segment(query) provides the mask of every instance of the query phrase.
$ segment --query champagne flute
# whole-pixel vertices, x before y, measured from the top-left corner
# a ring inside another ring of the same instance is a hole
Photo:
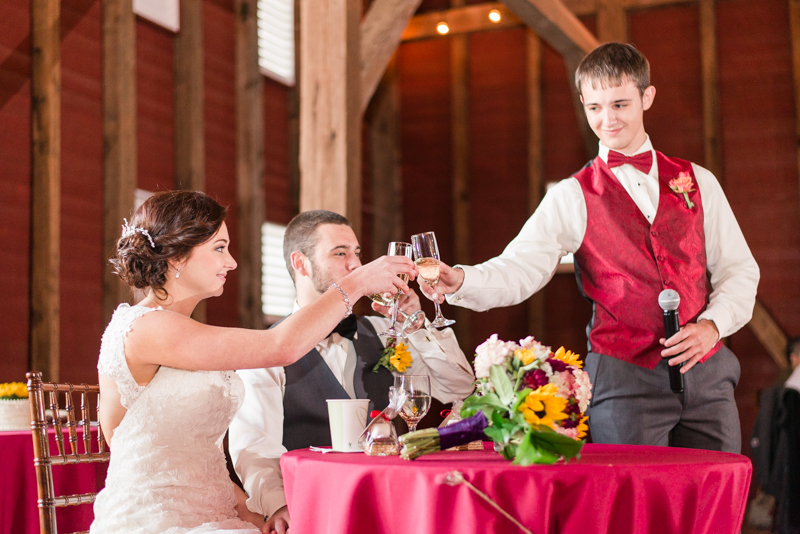
[[[404,334],[409,335],[419,330],[424,325],[425,319],[425,314],[423,310],[417,310],[409,315],[403,310],[398,307],[398,317],[403,321],[402,326],[402,330]],[[382,294],[372,294],[368,297],[376,303],[382,306],[391,308],[393,304],[393,298],[388,298]]]
[[[442,328],[454,324],[454,320],[444,318],[441,312],[438,296],[438,292],[436,290],[439,278],[440,262],[440,257],[434,232],[428,232],[420,234],[416,234],[412,236],[415,262],[420,278],[433,288],[434,292],[434,303],[436,311],[436,317],[430,324],[437,328]]]
[[[419,422],[427,413],[431,406],[430,379],[428,375],[400,375],[395,377],[394,387],[405,390],[407,397],[405,402],[399,415],[405,420],[408,425],[410,432],[414,432]]]
[[[395,328],[399,308],[398,303],[398,299],[403,293],[399,291],[391,297],[392,302],[391,307],[392,311],[391,316],[391,322],[390,326],[386,331],[379,334],[388,337],[405,339],[405,334],[401,331]],[[387,256],[405,256],[412,260],[412,248],[411,244],[402,242],[390,242],[388,248]],[[409,276],[406,274],[397,274],[405,283],[408,283]]]

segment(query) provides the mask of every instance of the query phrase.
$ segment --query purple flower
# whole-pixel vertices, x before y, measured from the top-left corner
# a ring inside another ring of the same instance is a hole
[[[545,372],[539,369],[535,369],[537,370],[527,371],[523,379],[523,382],[525,386],[535,390],[539,387],[548,384],[549,380]]]

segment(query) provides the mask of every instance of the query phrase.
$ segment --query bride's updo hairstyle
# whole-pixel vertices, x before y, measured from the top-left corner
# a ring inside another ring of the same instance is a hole
[[[158,192],[148,198],[135,212],[130,222],[123,225],[121,238],[117,241],[116,255],[110,259],[116,274],[130,287],[144,290],[150,288],[162,299],[168,295],[164,287],[169,266],[168,260],[182,261],[190,256],[194,247],[205,243],[215,235],[225,220],[228,210],[203,192],[177,191]]]

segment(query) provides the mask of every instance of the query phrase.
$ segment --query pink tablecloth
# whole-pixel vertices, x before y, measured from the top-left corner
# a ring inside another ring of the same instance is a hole
[[[294,534],[355,533],[394,534],[520,532],[518,528],[463,485],[449,486],[441,483],[444,474],[456,470],[535,534],[689,534],[732,534],[740,532],[752,470],[751,461],[742,455],[677,448],[586,444],[580,460],[564,465],[520,467],[511,465],[491,450],[437,453],[409,462],[396,457],[370,457],[360,453],[318,453],[303,449],[283,454],[281,465]]]
[[[30,431],[0,431],[0,534],[36,534],[40,532],[37,504],[37,487],[33,461],[33,445]],[[53,470],[54,485],[56,494],[96,492],[103,487],[108,463],[55,466]],[[80,530],[87,530],[92,521],[93,513],[91,504],[57,509],[57,521],[60,532],[72,532]],[[55,443],[51,430],[51,444]]]

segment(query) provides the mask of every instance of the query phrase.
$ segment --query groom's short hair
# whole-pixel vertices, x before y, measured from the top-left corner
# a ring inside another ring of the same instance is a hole
[[[283,253],[287,269],[294,282],[294,272],[291,261],[291,253],[299,252],[310,258],[318,241],[318,236],[316,232],[317,227],[324,224],[334,224],[351,226],[349,220],[343,216],[327,210],[310,210],[299,214],[292,219],[286,229],[283,244]]]

